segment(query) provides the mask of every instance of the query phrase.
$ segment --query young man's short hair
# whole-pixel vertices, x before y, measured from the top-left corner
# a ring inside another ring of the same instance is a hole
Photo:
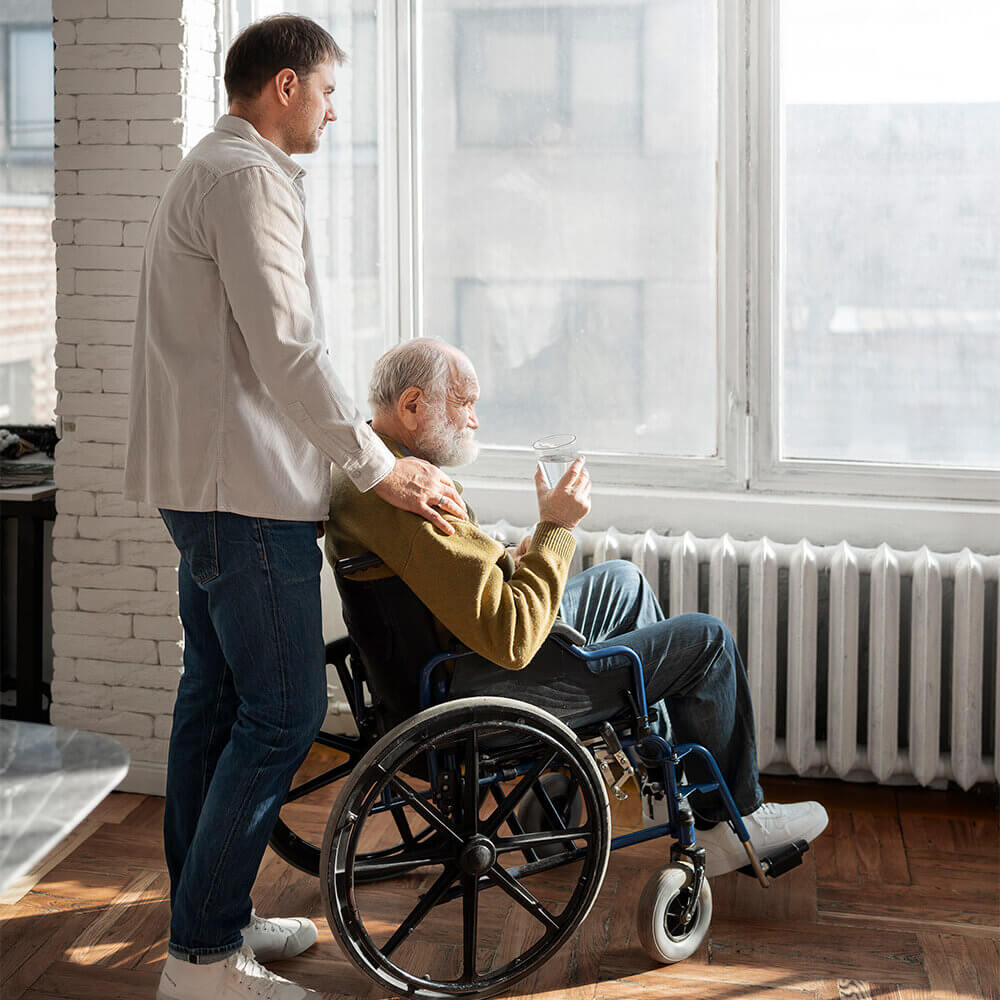
[[[300,77],[308,76],[321,62],[331,60],[338,65],[346,60],[346,54],[323,27],[307,17],[289,14],[280,14],[264,18],[250,24],[237,35],[227,54],[224,76],[224,81],[229,102],[255,99],[267,83],[283,69],[291,69]]]

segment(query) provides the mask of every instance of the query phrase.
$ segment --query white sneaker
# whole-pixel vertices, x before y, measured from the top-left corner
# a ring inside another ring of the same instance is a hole
[[[813,801],[790,804],[764,803],[753,813],[742,818],[759,858],[764,858],[773,850],[800,840],[811,842],[827,827],[828,817],[823,805]],[[706,849],[706,876],[713,877],[725,874],[749,863],[744,848],[727,822],[721,822],[710,830],[695,832],[696,844]]]
[[[222,961],[207,964],[193,964],[168,954],[157,989],[156,1000],[282,1000],[322,1000],[322,994],[299,986],[272,973],[257,962],[251,949],[246,945]]]
[[[318,932],[316,925],[310,919],[297,917],[287,918],[261,918],[253,909],[251,922],[242,931],[244,944],[251,947],[257,960],[264,963],[297,956],[317,942]]]

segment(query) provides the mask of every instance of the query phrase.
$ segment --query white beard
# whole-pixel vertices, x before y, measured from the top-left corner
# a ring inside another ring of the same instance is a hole
[[[426,460],[439,467],[457,467],[470,464],[478,458],[479,445],[475,438],[473,429],[469,427],[458,429],[448,422],[447,417],[439,411],[432,410],[427,424],[415,442],[420,453]]]

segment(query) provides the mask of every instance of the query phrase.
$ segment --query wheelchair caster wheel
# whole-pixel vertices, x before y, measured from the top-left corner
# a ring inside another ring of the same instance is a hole
[[[583,801],[578,785],[563,773],[550,773],[543,775],[538,781],[550,799],[558,815],[568,829],[578,826],[583,814]],[[542,800],[532,789],[526,795],[517,812],[518,819],[526,832],[531,833],[553,829],[552,818]],[[543,858],[554,856],[564,850],[561,844],[537,845],[534,850],[538,857]]]
[[[674,963],[686,959],[696,952],[706,935],[712,916],[712,898],[708,880],[703,880],[700,896],[687,925],[683,924],[683,914],[690,890],[686,887],[693,872],[689,863],[678,862],[659,869],[648,881],[639,899],[637,916],[639,937],[644,949],[654,960],[664,963]]]

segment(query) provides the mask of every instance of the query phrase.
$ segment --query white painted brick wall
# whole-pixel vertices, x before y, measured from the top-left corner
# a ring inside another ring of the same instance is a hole
[[[217,39],[215,3],[204,0],[54,0],[56,207],[52,233],[57,246],[57,384],[62,437],[56,451],[57,519],[53,534],[53,723],[115,735],[129,750],[134,764],[125,786],[138,791],[162,792],[173,702],[182,664],[182,632],[177,613],[177,555],[156,510],[121,498],[128,406],[129,372],[137,290],[147,223],[175,165],[213,122]]]

